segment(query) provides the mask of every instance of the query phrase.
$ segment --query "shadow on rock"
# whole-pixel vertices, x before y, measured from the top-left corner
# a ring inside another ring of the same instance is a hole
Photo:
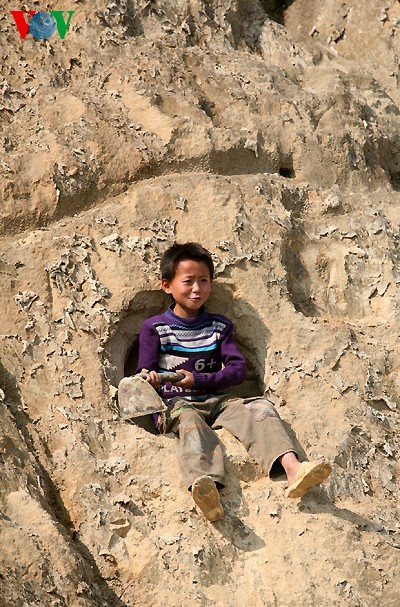
[[[240,483],[240,479],[233,473],[233,466],[227,461],[227,485],[221,490],[221,501],[225,511],[225,516],[214,524],[215,529],[233,545],[236,549],[246,552],[251,552],[259,550],[265,546],[265,542],[235,514],[239,511],[244,517],[248,514],[249,510],[244,499]]]
[[[86,584],[99,607],[127,607],[125,603],[119,598],[104,579],[90,550],[76,535],[73,523],[56,485],[42,462],[35,446],[35,442],[30,430],[33,426],[33,422],[22,408],[22,403],[15,379],[0,362],[0,385],[4,386],[7,405],[7,413],[17,428],[26,449],[26,456],[31,455],[40,488],[39,495],[43,494],[42,508],[50,515],[60,534],[60,540],[65,542],[75,549],[78,557],[80,556],[84,564],[80,573],[82,582]],[[37,438],[41,443],[44,452],[48,454],[48,449],[44,440],[38,434]],[[21,457],[25,457],[24,452],[20,449]],[[15,469],[14,474],[18,476],[19,470]],[[4,514],[4,520],[11,520]]]
[[[251,552],[259,550],[265,547],[265,542],[250,528],[246,525],[235,515],[227,513],[224,518],[214,523],[215,529],[232,544],[236,549],[246,552]]]
[[[366,518],[346,508],[340,508],[333,504],[325,490],[321,488],[315,488],[302,498],[299,505],[299,509],[301,512],[314,514],[329,514],[344,521],[350,522],[357,527],[360,531],[375,532],[380,532],[384,530],[382,525]],[[319,496],[319,500],[314,499]]]

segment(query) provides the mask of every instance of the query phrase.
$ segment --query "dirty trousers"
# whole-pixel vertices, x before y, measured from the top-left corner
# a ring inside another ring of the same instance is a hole
[[[270,474],[273,465],[279,457],[290,451],[297,453],[292,441],[286,432],[282,422],[273,404],[265,397],[247,398],[230,398],[226,396],[212,396],[205,401],[189,401],[179,397],[167,400],[168,411],[166,431],[172,432],[177,436],[176,447],[178,462],[183,480],[187,487],[191,486],[195,479],[203,475],[208,475],[223,486],[225,477],[223,451],[217,435],[214,430],[225,428],[243,444],[249,453],[261,466],[266,474]]]

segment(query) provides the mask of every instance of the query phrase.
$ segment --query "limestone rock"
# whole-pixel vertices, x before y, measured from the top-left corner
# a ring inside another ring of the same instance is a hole
[[[12,607],[107,607],[199,605],[252,606],[397,606],[399,593],[399,378],[399,192],[398,1],[355,3],[295,1],[286,4],[272,0],[164,2],[85,0],[73,3],[74,15],[64,41],[55,34],[46,41],[21,40],[11,14],[16,5],[7,0],[0,16],[2,64],[0,87],[1,145],[0,334],[0,488],[1,516],[0,603]],[[217,272],[209,307],[233,318],[238,343],[248,362],[250,380],[240,388],[242,395],[266,392],[297,441],[301,458],[327,457],[335,466],[330,480],[297,503],[286,500],[284,478],[268,479],[239,443],[225,431],[218,431],[227,460],[227,482],[221,497],[227,516],[212,526],[199,514],[179,479],[172,435],[156,436],[149,419],[133,425],[119,419],[115,398],[118,381],[136,368],[139,327],[145,318],[163,311],[169,302],[159,284],[159,259],[173,241],[200,240],[212,253]]]

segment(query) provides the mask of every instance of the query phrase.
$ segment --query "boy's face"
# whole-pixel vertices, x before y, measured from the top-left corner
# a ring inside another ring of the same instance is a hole
[[[174,278],[170,281],[162,279],[162,287],[165,292],[172,295],[175,301],[174,313],[185,318],[191,318],[197,316],[199,309],[207,300],[211,291],[212,283],[209,270],[206,264],[202,262],[193,260],[182,260],[178,265]]]

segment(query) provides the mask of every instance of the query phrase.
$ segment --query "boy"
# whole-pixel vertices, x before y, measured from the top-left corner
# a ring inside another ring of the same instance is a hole
[[[174,303],[162,314],[150,318],[144,322],[140,332],[138,369],[148,373],[147,381],[158,390],[168,407],[163,429],[176,435],[178,460],[183,480],[192,493],[193,499],[209,521],[216,521],[224,515],[217,488],[224,487],[224,465],[222,449],[214,429],[224,427],[242,442],[249,452],[269,475],[275,462],[282,464],[288,479],[287,497],[301,497],[313,486],[325,480],[331,472],[331,466],[322,460],[300,463],[292,443],[272,403],[263,397],[249,398],[230,398],[221,391],[246,380],[246,362],[233,339],[233,324],[227,317],[205,311],[204,306],[211,292],[214,269],[211,254],[198,243],[173,244],[164,254],[161,260],[162,289],[173,297]],[[166,371],[175,371],[183,374],[185,378],[175,384],[160,384],[160,374]]]

